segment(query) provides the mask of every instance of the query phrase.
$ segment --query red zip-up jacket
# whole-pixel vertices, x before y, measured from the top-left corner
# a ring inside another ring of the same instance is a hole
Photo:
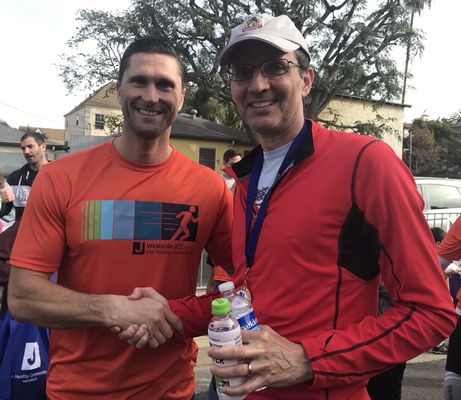
[[[252,303],[260,324],[268,325],[287,339],[302,344],[313,368],[314,378],[312,382],[281,388],[271,388],[248,395],[247,400],[258,399],[360,400],[369,398],[365,386],[370,377],[394,365],[411,359],[449,336],[455,325],[456,318],[447,288],[440,269],[432,236],[423,214],[423,201],[418,193],[411,173],[388,145],[370,137],[324,129],[318,124],[308,120],[300,134],[305,135],[293,164],[274,188],[255,253],[255,261],[249,272],[248,285],[252,295]],[[238,284],[242,283],[246,267],[245,252],[245,206],[249,174],[256,154],[262,150],[258,147],[227,171],[238,182],[234,200],[233,259],[236,270],[233,280]],[[202,335],[210,318],[209,307],[210,296],[172,302],[172,308],[183,320],[187,334]],[[395,305],[381,315],[377,316],[378,286],[382,278]]]

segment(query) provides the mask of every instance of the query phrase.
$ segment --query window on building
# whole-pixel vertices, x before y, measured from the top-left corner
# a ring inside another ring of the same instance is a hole
[[[214,148],[199,148],[199,163],[208,167],[214,170],[215,170],[216,162],[216,149]]]
[[[104,125],[105,119],[104,114],[95,114],[95,129],[104,129]]]
[[[79,124],[79,115],[76,115],[76,122],[75,123],[77,127]]]

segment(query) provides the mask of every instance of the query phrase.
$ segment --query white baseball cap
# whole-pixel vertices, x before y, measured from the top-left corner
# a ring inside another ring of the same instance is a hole
[[[306,40],[289,17],[285,15],[276,17],[266,14],[250,15],[243,23],[232,29],[229,41],[218,57],[217,61],[220,66],[228,65],[233,48],[238,44],[247,40],[255,40],[264,42],[285,52],[291,52],[300,48],[305,51],[310,58]]]

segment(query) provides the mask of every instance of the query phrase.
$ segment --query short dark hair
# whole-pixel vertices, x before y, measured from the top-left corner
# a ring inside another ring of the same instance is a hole
[[[432,229],[431,227],[431,231],[435,242],[437,243],[442,241],[446,234],[446,232],[441,228],[437,227],[433,227]]]
[[[42,134],[38,132],[26,132],[20,139],[21,142],[30,137],[34,139],[38,145],[44,144],[46,139],[45,135]]]
[[[238,150],[232,149],[228,149],[225,153],[224,151],[223,157],[224,163],[226,163],[227,164],[229,160],[230,159],[237,156],[241,156],[241,154]]]
[[[130,58],[133,54],[140,53],[162,54],[174,57],[177,61],[182,82],[184,83],[184,66],[173,47],[165,41],[155,37],[146,37],[135,40],[127,47],[121,59],[119,69],[118,78],[118,82],[120,85],[125,71],[128,67]]]

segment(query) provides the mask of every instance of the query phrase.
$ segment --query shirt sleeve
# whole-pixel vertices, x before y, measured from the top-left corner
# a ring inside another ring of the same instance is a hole
[[[231,240],[231,233],[233,214],[232,192],[227,187],[223,179],[222,181],[222,191],[213,227],[208,241],[205,247],[214,265],[220,265],[227,273],[232,274],[233,270]]]
[[[435,344],[449,336],[455,325],[456,318],[451,300],[438,261],[435,244],[423,213],[423,200],[417,191],[412,175],[391,149],[382,142],[374,142],[365,149],[356,167],[355,176],[352,187],[356,206],[362,210],[367,221],[376,229],[380,248],[379,265],[384,284],[394,305],[378,316],[370,316],[337,330],[328,330],[316,337],[309,337],[301,341],[310,360],[314,373],[314,379],[308,387],[325,388],[343,385],[366,379],[391,367],[417,356]]]
[[[212,317],[211,310],[211,301],[220,296],[219,292],[215,290],[215,291],[209,293],[202,296],[190,296],[174,300],[169,300],[170,308],[182,321],[184,328],[184,333],[180,338],[192,338],[208,334],[207,333],[207,327]]]

